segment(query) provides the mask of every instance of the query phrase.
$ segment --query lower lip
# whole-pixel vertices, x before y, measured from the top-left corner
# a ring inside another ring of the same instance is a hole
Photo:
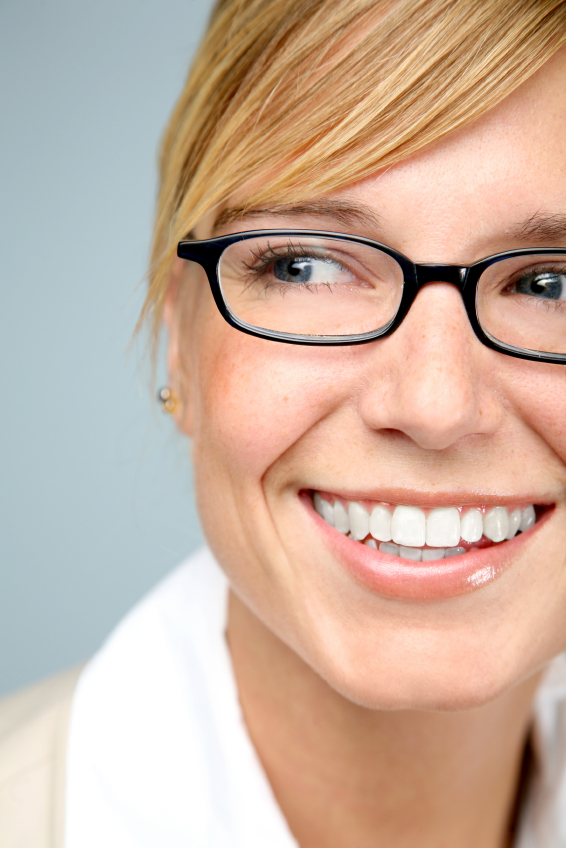
[[[406,600],[433,600],[449,598],[469,593],[488,585],[501,576],[513,563],[530,536],[546,521],[547,515],[543,515],[531,529],[508,541],[441,560],[416,563],[401,558],[388,555],[343,535],[326,523],[315,511],[310,500],[305,498],[309,511],[333,553],[353,577],[368,588],[384,596]]]

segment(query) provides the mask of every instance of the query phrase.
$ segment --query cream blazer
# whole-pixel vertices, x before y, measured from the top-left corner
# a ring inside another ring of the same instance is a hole
[[[66,744],[72,698],[81,667],[77,667],[0,700],[0,848],[63,848]]]

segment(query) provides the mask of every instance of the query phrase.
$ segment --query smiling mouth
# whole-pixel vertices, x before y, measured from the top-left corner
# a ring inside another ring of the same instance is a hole
[[[423,509],[415,506],[368,502],[367,507],[358,501],[347,501],[324,492],[312,491],[313,507],[324,521],[341,533],[360,543],[376,549],[388,555],[417,562],[434,561],[456,556],[502,543],[531,528],[536,522],[539,515],[533,504],[516,504],[512,506],[460,506]]]

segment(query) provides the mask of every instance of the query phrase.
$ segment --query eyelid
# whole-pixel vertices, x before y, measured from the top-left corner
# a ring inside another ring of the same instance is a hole
[[[558,268],[555,264],[551,265],[545,265],[543,264],[539,266],[528,266],[515,272],[515,273],[510,276],[513,281],[526,277],[548,274],[549,275],[562,275],[566,274],[566,264]]]

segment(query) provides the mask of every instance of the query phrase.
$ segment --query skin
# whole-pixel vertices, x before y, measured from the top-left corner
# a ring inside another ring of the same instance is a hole
[[[180,398],[177,426],[192,439],[198,504],[207,540],[232,583],[227,633],[247,726],[284,814],[302,848],[393,846],[506,846],[534,689],[548,660],[566,648],[566,368],[515,359],[487,349],[474,336],[457,289],[445,283],[425,286],[399,329],[387,338],[362,346],[320,349],[279,344],[247,336],[229,327],[216,310],[203,272],[180,260],[174,267],[166,311],[171,381]],[[559,215],[566,211],[566,110],[557,94],[566,85],[566,54],[562,50],[520,89],[476,123],[393,168],[331,195],[363,204],[379,218],[379,227],[360,223],[338,227],[330,216],[260,216],[224,226],[218,233],[268,227],[336,229],[381,240],[418,262],[469,264],[493,253],[518,247],[566,244],[564,237],[540,234],[527,242],[517,234],[518,225],[540,212]],[[347,574],[299,493],[309,489],[354,493],[366,499],[429,506],[512,502],[554,504],[553,513],[516,547],[510,566],[497,580],[466,595],[427,601],[396,600],[379,595]],[[213,221],[205,221],[196,231],[197,238],[211,237]]]

